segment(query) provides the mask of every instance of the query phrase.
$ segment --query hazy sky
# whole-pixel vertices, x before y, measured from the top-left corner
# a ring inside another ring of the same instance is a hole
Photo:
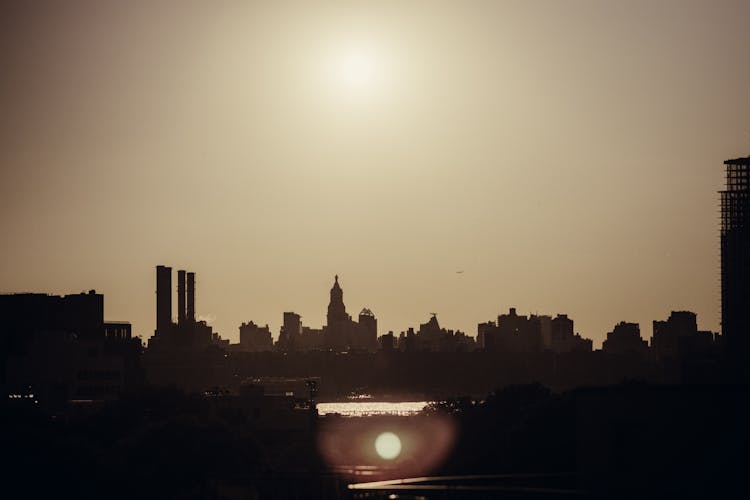
[[[561,1],[500,2],[115,2],[2,2],[0,17],[0,292],[75,293],[93,288],[105,295],[105,319],[132,321],[135,333],[150,337],[155,327],[155,265],[164,264],[197,272],[197,312],[234,342],[241,322],[269,323],[276,338],[283,311],[297,311],[309,326],[322,326],[334,273],[339,273],[349,314],[369,306],[379,319],[379,333],[416,326],[435,311],[442,325],[476,334],[476,325],[515,305],[521,313],[569,313],[581,334],[599,343],[618,320],[640,321],[643,337],[651,337],[651,322],[679,309],[694,310],[701,328],[719,330],[718,190],[722,187],[722,160],[750,154],[750,1]]]

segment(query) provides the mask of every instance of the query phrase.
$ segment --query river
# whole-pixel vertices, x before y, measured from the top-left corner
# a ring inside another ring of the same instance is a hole
[[[343,416],[355,416],[359,417],[366,416],[397,415],[402,416],[415,415],[424,409],[430,403],[427,401],[389,402],[366,401],[346,401],[342,402],[322,402],[317,404],[318,415],[339,414]]]

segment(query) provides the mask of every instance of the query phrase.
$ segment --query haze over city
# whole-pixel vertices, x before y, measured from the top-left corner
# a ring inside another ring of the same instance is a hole
[[[300,313],[306,325],[323,325],[333,276],[338,273],[352,315],[365,306],[377,314],[380,334],[420,325],[435,311],[443,325],[475,336],[477,325],[514,306],[522,313],[570,314],[578,331],[598,345],[618,320],[639,322],[648,337],[651,321],[677,310],[695,310],[701,329],[720,331],[717,192],[723,184],[722,160],[746,155],[750,139],[747,49],[748,2],[637,1],[633,2],[314,3],[132,2],[119,5],[95,2],[5,4],[0,9],[1,108],[0,139],[0,292],[75,293],[93,288],[106,296],[105,318],[132,321],[133,333],[149,337],[154,331],[154,265],[164,263],[198,272],[198,309],[222,336],[236,342],[241,321],[268,323],[277,337],[284,310]]]

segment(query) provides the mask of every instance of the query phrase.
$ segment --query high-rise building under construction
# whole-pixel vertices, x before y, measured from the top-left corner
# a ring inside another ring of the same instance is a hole
[[[727,354],[739,366],[745,365],[750,359],[750,195],[750,157],[726,160],[724,163],[726,167],[726,185],[724,190],[720,192],[721,198],[721,298],[722,332]]]

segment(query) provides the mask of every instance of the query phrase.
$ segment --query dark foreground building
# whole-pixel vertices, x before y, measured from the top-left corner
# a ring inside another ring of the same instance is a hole
[[[722,331],[729,359],[736,367],[742,363],[735,363],[746,358],[750,352],[750,279],[750,202],[750,157],[727,160],[723,163],[726,165],[726,183],[725,190],[721,191],[721,273]]]
[[[0,323],[0,386],[10,402],[17,404],[26,403],[56,410],[83,403],[87,405],[117,399],[122,391],[138,385],[140,378],[138,363],[140,351],[140,340],[131,337],[131,324],[124,322],[104,322],[104,297],[93,290],[87,293],[63,296],[31,293],[0,295],[0,314],[4,320]]]

